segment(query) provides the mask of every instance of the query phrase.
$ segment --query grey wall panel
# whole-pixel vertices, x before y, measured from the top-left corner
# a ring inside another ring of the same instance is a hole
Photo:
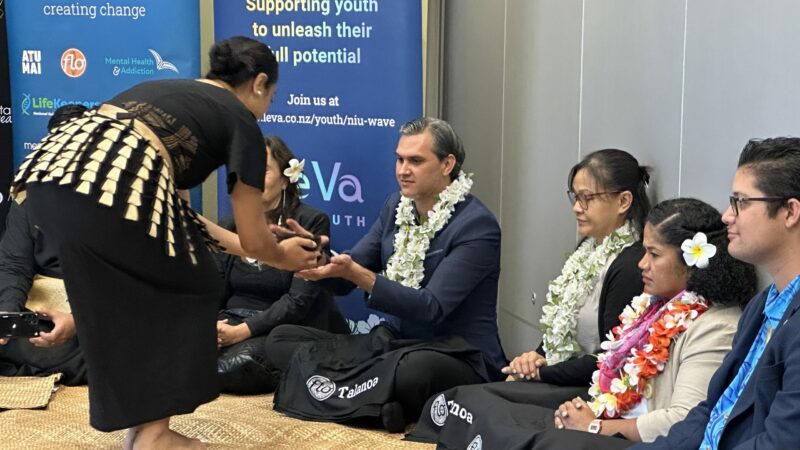
[[[749,138],[785,135],[800,136],[800,84],[798,80],[800,63],[800,2],[789,0],[761,2],[746,0],[706,0],[689,2],[687,28],[685,106],[681,194],[700,198],[720,208],[725,208],[739,153]]]
[[[567,171],[577,161],[578,149],[577,133],[578,125],[581,19],[582,3],[576,0],[556,0],[544,1],[510,0],[507,4],[505,94],[503,133],[504,142],[502,207],[503,249],[499,320],[502,339],[509,357],[531,349],[539,342],[538,321],[548,281],[558,274],[565,256],[575,245],[575,224],[565,195]],[[530,302],[532,291],[539,295],[535,308]]]
[[[464,142],[467,157],[464,167],[466,171],[475,173],[473,191],[499,218],[501,197],[501,149],[503,77],[504,1],[462,0],[447,2],[445,8],[445,22],[451,26],[445,26],[444,80],[443,87],[443,118],[451,123]]]
[[[651,194],[656,199],[674,197],[678,191],[683,46],[685,2],[681,1],[643,0],[594,0],[585,2],[584,49],[582,99],[581,156],[600,148],[614,147],[628,150],[642,163],[653,168]]]
[[[586,152],[603,147],[626,148],[655,170],[651,192],[658,200],[679,195],[698,197],[724,208],[739,151],[748,138],[799,134],[800,120],[800,47],[800,2],[787,0],[521,0],[447,0],[445,113],[465,139],[469,154],[467,168],[477,173],[475,190],[498,216],[504,232],[499,317],[501,336],[509,357],[529,349],[539,341],[538,321],[548,281],[558,275],[566,255],[576,244],[574,219],[564,196],[566,172]],[[536,306],[530,305],[531,292],[539,294]]]

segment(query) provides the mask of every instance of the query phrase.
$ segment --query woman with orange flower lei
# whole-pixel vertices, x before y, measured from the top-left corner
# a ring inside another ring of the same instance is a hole
[[[604,343],[588,395],[565,402],[555,411],[541,406],[533,396],[526,398],[521,390],[512,391],[498,383],[458,387],[440,394],[450,411],[455,408],[471,412],[471,422],[449,413],[443,418],[432,409],[429,420],[424,413],[417,429],[437,429],[440,448],[465,448],[478,438],[484,448],[549,448],[592,449],[625,448],[639,441],[649,442],[666,433],[673,424],[683,419],[689,410],[705,398],[709,380],[730,349],[742,306],[755,292],[756,279],[753,266],[733,259],[727,252],[727,233],[719,212],[706,203],[693,199],[681,198],[661,202],[650,212],[644,230],[645,253],[640,262],[645,292],[633,299],[620,316],[620,324],[612,329]],[[428,403],[435,406],[437,396]]]

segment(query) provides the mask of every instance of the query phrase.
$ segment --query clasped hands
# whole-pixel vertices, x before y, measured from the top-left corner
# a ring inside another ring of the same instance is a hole
[[[574,399],[563,403],[554,413],[554,422],[557,429],[567,429],[583,431],[587,431],[592,420],[597,418],[586,401],[578,397]]]
[[[508,375],[507,381],[536,380],[540,380],[539,369],[547,365],[547,359],[536,351],[530,351],[516,357],[505,367],[501,369],[501,373]]]

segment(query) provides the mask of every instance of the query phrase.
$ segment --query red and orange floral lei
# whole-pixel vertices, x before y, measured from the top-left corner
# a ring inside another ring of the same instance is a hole
[[[709,308],[706,300],[691,292],[683,291],[668,301],[646,294],[635,297],[619,316],[621,321],[620,325],[614,327],[600,347],[606,351],[598,356],[598,369],[594,372],[589,393],[592,397],[590,405],[596,416],[608,419],[618,418],[641,401],[651,379],[663,371],[669,356],[669,349],[671,342],[685,331],[691,323]]]

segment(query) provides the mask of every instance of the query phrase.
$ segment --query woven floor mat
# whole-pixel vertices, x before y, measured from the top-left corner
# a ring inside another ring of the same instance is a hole
[[[401,440],[403,434],[390,434],[382,431],[356,428],[330,423],[308,422],[287,417],[272,410],[272,395],[238,396],[223,395],[216,400],[199,408],[192,414],[174,417],[171,424],[174,430],[207,443],[210,449],[283,449],[300,450],[309,449],[362,450],[433,449],[433,445],[414,443]],[[67,387],[56,392],[46,410],[14,410],[0,412],[0,434],[3,438],[2,446],[3,450],[68,449],[96,449],[119,448],[125,432],[102,433],[93,429],[88,425],[88,391],[86,387]]]
[[[42,408],[46,407],[51,398],[55,384],[61,377],[61,373],[51,375],[47,377],[0,377],[0,409],[27,409]]]

